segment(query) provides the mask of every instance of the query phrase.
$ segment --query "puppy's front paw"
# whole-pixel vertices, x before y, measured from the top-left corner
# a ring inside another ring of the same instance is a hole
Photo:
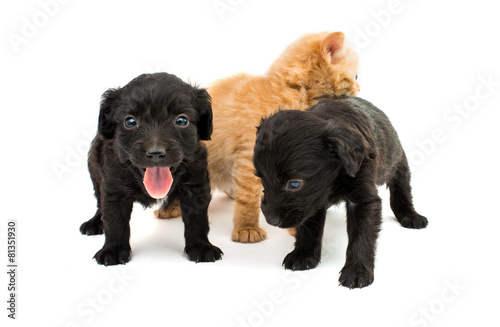
[[[131,252],[130,247],[124,246],[107,246],[105,245],[102,249],[95,254],[94,258],[96,259],[97,263],[103,265],[107,266],[111,265],[124,264],[131,260]]]
[[[84,223],[80,226],[80,232],[84,235],[98,235],[103,234],[103,224],[101,219],[96,219],[94,218]]]
[[[403,217],[399,220],[401,225],[406,228],[417,229],[425,228],[428,224],[428,221],[426,217],[422,216],[415,212],[415,213]]]
[[[339,279],[340,285],[347,287],[351,289],[356,288],[362,288],[367,286],[373,283],[374,278],[374,274],[372,269],[366,268],[360,263],[355,264],[346,264],[341,271]]]
[[[156,218],[169,219],[174,218],[181,217],[181,211],[179,203],[175,203],[165,209],[163,208],[154,211],[154,215]]]
[[[199,243],[189,247],[190,248],[186,247],[185,251],[190,261],[199,262],[214,262],[221,259],[223,252],[219,248],[215,246],[210,243]]]
[[[266,231],[259,227],[243,227],[241,228],[235,228],[232,233],[232,240],[236,242],[247,243],[254,243],[259,242],[263,240],[267,237],[267,235]]]
[[[309,251],[305,252],[306,251],[297,251],[295,250],[291,252],[284,258],[283,265],[285,269],[289,269],[294,271],[297,270],[305,270],[312,269],[318,266],[320,259],[319,257],[315,256]]]

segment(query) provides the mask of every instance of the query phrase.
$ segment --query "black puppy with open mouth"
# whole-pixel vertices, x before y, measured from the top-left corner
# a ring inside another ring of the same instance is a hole
[[[87,235],[106,234],[104,247],[93,256],[99,264],[109,265],[124,264],[130,260],[131,255],[129,223],[134,202],[139,202],[146,208],[160,201],[180,201],[182,216],[185,227],[185,251],[190,261],[207,262],[221,259],[222,251],[208,241],[209,224],[207,212],[211,197],[207,165],[207,150],[200,140],[209,140],[212,132],[212,114],[210,97],[205,89],[193,87],[173,75],[165,73],[139,75],[122,88],[110,89],[103,94],[100,109],[97,135],[92,142],[89,154],[88,165],[97,201],[97,211],[94,217],[80,226],[81,233]]]
[[[261,178],[264,189],[261,207],[268,224],[284,228],[296,228],[295,249],[285,257],[283,264],[286,269],[301,270],[314,268],[320,263],[322,238],[327,209],[332,205],[345,201],[347,214],[347,229],[349,240],[346,256],[346,262],[339,279],[341,285],[351,288],[360,288],[372,284],[373,278],[376,241],[381,225],[381,202],[376,186],[386,183],[390,191],[390,205],[397,219],[404,228],[425,228],[428,220],[415,211],[412,201],[409,166],[396,132],[385,114],[368,101],[355,97],[333,99],[323,99],[306,111],[282,110],[263,120],[258,128],[254,159],[257,176]]]

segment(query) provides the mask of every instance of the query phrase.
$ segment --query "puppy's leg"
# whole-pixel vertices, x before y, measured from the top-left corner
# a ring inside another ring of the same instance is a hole
[[[100,172],[100,168],[94,162],[94,157],[95,157],[92,150],[89,159],[89,170],[94,189],[94,194],[96,198],[97,202],[97,210],[93,218],[84,223],[80,227],[80,232],[84,235],[96,235],[103,234],[103,225],[101,217],[102,216],[101,207],[101,191],[100,193],[101,184],[100,182],[102,178]]]
[[[267,234],[263,229],[259,227],[260,209],[260,203],[262,190],[262,186],[259,179],[254,175],[254,167],[252,161],[252,155],[248,155],[237,160],[233,171],[234,193],[235,204],[234,211],[233,222],[234,226],[232,234],[232,240],[237,242],[248,243],[253,243],[261,241],[265,239]]]
[[[321,251],[322,239],[326,215],[326,209],[321,209],[316,212],[314,216],[305,221],[303,224],[296,228],[296,238],[295,249],[284,258],[283,264],[285,269],[298,270],[305,270],[314,268],[319,264],[321,256]]]
[[[180,205],[182,213],[182,217],[185,227],[185,251],[190,261],[201,262],[213,262],[220,259],[223,253],[219,248],[211,244],[208,239],[209,226],[208,215],[208,207],[211,199],[210,188],[207,177],[207,183],[203,185],[190,185],[179,192]]]
[[[372,284],[374,277],[374,266],[376,242],[380,229],[381,219],[381,200],[376,194],[376,189],[374,185],[371,193],[375,195],[370,198],[366,198],[358,202],[346,201],[347,217],[347,229],[349,241],[346,253],[346,262],[342,270],[339,279],[340,284],[346,287],[353,288],[361,288]]]
[[[403,157],[397,168],[396,173],[392,180],[388,184],[390,192],[390,205],[396,217],[402,226],[408,228],[413,228],[418,229],[427,227],[428,222],[427,218],[418,214],[415,210],[413,205],[410,182],[410,172],[406,157],[403,154]]]
[[[93,218],[84,223],[80,226],[80,232],[84,235],[96,235],[103,234],[103,225],[101,217],[102,215],[100,209],[97,209],[97,210]]]
[[[110,193],[104,193],[102,200],[102,219],[105,237],[105,243],[102,249],[96,253],[94,257],[99,264],[110,265],[124,264],[130,260],[131,254],[131,250],[129,242],[130,234],[130,229],[129,222],[134,202],[123,196]]]
[[[165,203],[160,209],[154,211],[154,216],[157,218],[163,218],[167,219],[179,217],[181,216],[181,212],[180,203],[178,199],[173,200],[175,201]]]

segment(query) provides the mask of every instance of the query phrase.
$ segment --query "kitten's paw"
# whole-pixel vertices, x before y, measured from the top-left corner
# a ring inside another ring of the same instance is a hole
[[[188,248],[186,247],[185,251],[190,261],[199,262],[214,262],[221,259],[223,252],[219,248],[215,246],[210,243],[199,243]]]
[[[103,226],[102,220],[93,218],[88,221],[84,223],[80,226],[80,232],[84,235],[98,235],[103,234],[104,231]]]
[[[154,216],[157,218],[165,219],[176,218],[181,216],[181,211],[179,203],[175,203],[165,209],[163,208],[154,211]]]
[[[105,245],[102,249],[95,254],[94,258],[96,259],[97,263],[103,265],[107,266],[111,265],[124,264],[131,260],[131,252],[130,247],[126,246],[107,246]]]
[[[350,265],[352,264],[346,264],[343,268],[340,273],[339,281],[340,285],[347,287],[351,289],[356,288],[362,288],[367,286],[373,283],[374,279],[374,274],[372,269],[366,268],[360,263]]]
[[[401,225],[406,228],[417,229],[425,228],[428,224],[428,221],[426,217],[422,216],[415,212],[415,213],[408,215],[407,215],[403,217],[399,220]]]
[[[284,259],[282,265],[287,269],[294,270],[292,271],[299,270],[305,270],[312,269],[318,266],[320,262],[320,258],[313,255],[310,251],[304,252],[306,251],[298,251],[294,250],[287,255]]]
[[[266,231],[259,227],[243,227],[241,228],[235,228],[232,233],[232,240],[236,242],[247,243],[254,243],[259,242],[263,240],[267,237],[267,235]]]

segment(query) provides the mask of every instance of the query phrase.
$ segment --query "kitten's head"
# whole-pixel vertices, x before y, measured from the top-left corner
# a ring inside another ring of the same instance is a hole
[[[267,76],[280,78],[290,87],[307,91],[309,100],[327,96],[342,96],[357,95],[360,89],[357,79],[358,65],[358,54],[353,48],[345,43],[345,35],[341,32],[330,33],[326,32],[314,34],[309,34],[289,45],[271,66]]]

